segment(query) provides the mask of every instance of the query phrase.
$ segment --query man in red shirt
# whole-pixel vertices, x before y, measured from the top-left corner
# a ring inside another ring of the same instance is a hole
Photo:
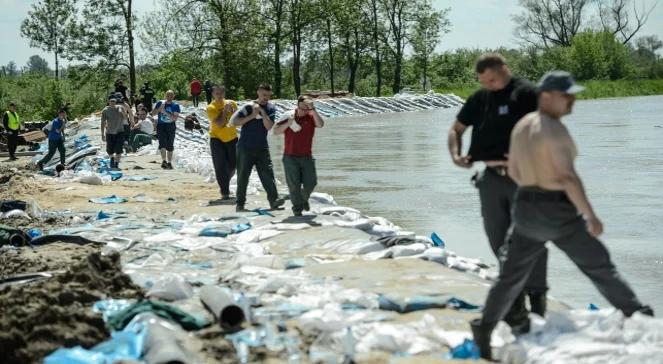
[[[194,78],[191,83],[190,86],[190,90],[192,97],[193,105],[194,107],[198,107],[199,99],[199,97],[202,91],[202,85],[198,79]]]
[[[303,211],[310,211],[308,200],[317,183],[317,177],[314,159],[312,155],[312,145],[315,129],[324,126],[324,120],[317,112],[310,97],[306,96],[299,96],[296,111],[288,115],[274,126],[274,135],[285,134],[283,163],[294,216],[301,216]]]

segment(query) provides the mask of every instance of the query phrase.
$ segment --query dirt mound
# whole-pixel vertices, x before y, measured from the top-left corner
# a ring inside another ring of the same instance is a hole
[[[88,255],[68,268],[66,272],[51,279],[31,284],[8,287],[0,291],[0,352],[4,363],[30,363],[37,362],[54,350],[62,346],[69,347],[79,345],[88,348],[108,338],[109,334],[100,315],[93,312],[91,308],[93,303],[102,298],[135,298],[142,297],[142,290],[133,284],[129,277],[121,272],[120,254],[115,252],[103,257],[99,251]]]
[[[65,270],[82,261],[91,253],[99,252],[99,246],[95,245],[80,245],[65,243],[54,243],[38,247],[34,249],[28,247],[3,250],[0,254],[0,279],[23,273],[32,273]]]

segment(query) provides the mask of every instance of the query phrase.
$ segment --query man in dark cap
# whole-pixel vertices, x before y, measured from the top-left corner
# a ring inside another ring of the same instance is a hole
[[[59,110],[58,117],[51,122],[51,127],[48,133],[48,151],[45,157],[38,162],[37,165],[40,170],[43,170],[44,165],[48,163],[57,151],[60,153],[60,162],[64,167],[65,163],[66,151],[64,141],[64,131],[66,127],[67,113],[64,108]]]
[[[471,324],[474,337],[484,359],[492,360],[490,341],[492,330],[505,315],[526,284],[529,276],[540,258],[546,252],[545,243],[551,241],[566,254],[593,283],[605,298],[628,317],[637,312],[653,316],[653,310],[640,302],[633,291],[618,273],[605,247],[597,238],[603,232],[603,227],[590,204],[581,181],[575,170],[574,161],[577,155],[577,149],[567,129],[560,119],[572,112],[576,94],[585,88],[576,85],[569,72],[553,71],[543,76],[537,88],[538,98],[538,110],[527,115],[518,122],[512,133],[509,154],[508,173],[518,186],[514,199],[513,220],[507,239],[509,248],[499,276],[488,294],[481,319],[474,320]]]

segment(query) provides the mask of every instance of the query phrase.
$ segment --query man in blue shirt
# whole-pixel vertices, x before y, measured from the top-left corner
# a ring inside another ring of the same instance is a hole
[[[48,152],[44,158],[37,163],[40,170],[43,170],[43,166],[51,160],[57,150],[60,155],[60,162],[63,167],[65,164],[65,156],[64,133],[66,122],[67,113],[65,109],[61,109],[59,112],[58,117],[52,121],[52,125],[48,135]]]
[[[259,177],[266,194],[272,210],[278,209],[286,202],[279,198],[274,177],[273,166],[270,155],[267,139],[267,133],[273,127],[276,115],[275,105],[269,102],[272,93],[270,84],[261,84],[257,91],[258,98],[240,109],[231,117],[230,124],[241,128],[240,138],[237,144],[237,189],[236,194],[237,202],[236,211],[245,211],[246,195],[250,174],[255,165]]]
[[[157,102],[152,113],[153,116],[158,115],[157,130],[158,147],[162,158],[162,163],[161,167],[164,169],[173,169],[172,163],[172,159],[174,148],[174,144],[176,133],[176,122],[181,111],[180,106],[174,100],[175,95],[174,91],[170,90],[165,93],[165,99]]]

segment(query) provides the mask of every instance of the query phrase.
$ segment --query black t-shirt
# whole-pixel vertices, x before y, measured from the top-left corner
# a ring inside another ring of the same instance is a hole
[[[469,153],[473,161],[506,160],[505,156],[508,152],[511,132],[516,123],[527,114],[537,109],[537,96],[534,85],[528,81],[516,78],[512,78],[508,85],[504,89],[497,91],[479,90],[467,99],[457,116],[458,121],[467,126],[472,126],[472,138]]]

